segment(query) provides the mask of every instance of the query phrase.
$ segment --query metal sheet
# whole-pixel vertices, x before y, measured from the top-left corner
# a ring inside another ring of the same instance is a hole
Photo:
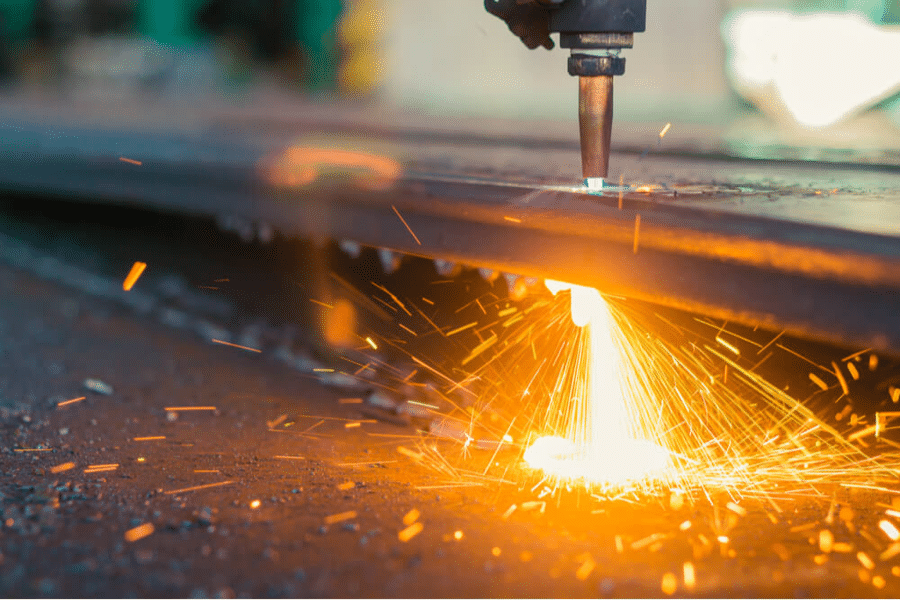
[[[140,204],[171,211],[214,216],[226,215],[267,222],[286,232],[318,238],[352,239],[366,244],[530,275],[562,278],[617,294],[806,335],[900,352],[900,168],[889,165],[867,166],[622,153],[612,155],[611,170],[631,182],[651,184],[645,191],[622,194],[597,197],[578,190],[578,147],[535,139],[524,149],[514,137],[469,136],[394,127],[349,130],[346,125],[299,119],[277,128],[232,117],[235,127],[226,128],[222,120],[184,131],[154,132],[139,128],[78,128],[59,120],[52,125],[7,119],[0,152],[0,189],[75,198],[83,201]],[[308,178],[309,159],[297,160],[289,147],[324,153]],[[418,243],[398,218],[395,209],[403,215]],[[363,163],[344,160],[355,153]]]

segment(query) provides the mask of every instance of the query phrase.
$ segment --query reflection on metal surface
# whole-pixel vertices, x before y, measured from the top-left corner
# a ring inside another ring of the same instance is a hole
[[[327,177],[352,177],[357,185],[365,189],[378,190],[389,189],[401,175],[403,170],[400,164],[392,158],[362,151],[354,150],[294,146],[286,149],[269,162],[263,164],[263,170],[270,184],[281,187],[301,188]]]

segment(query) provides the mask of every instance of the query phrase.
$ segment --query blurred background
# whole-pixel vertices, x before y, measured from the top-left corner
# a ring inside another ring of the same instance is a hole
[[[236,97],[260,89],[356,103],[373,102],[419,114],[476,116],[574,121],[577,82],[566,73],[566,50],[527,50],[502,22],[488,14],[478,0],[0,0],[0,79],[8,92],[23,89],[88,98],[222,95]],[[766,144],[893,151],[900,147],[900,0],[694,0],[687,2],[648,0],[647,33],[636,34],[634,48],[626,51],[627,73],[616,81],[616,123],[664,124],[713,128],[717,136],[745,155]]]

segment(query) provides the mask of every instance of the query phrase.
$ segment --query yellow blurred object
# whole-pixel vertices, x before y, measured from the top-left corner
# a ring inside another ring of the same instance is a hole
[[[384,60],[381,42],[385,31],[383,0],[357,0],[350,3],[339,28],[339,40],[344,52],[344,57],[338,76],[339,87],[342,92],[351,96],[366,96],[374,93],[384,78]]]

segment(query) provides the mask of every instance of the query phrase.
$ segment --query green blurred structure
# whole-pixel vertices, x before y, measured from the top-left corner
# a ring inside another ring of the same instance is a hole
[[[220,4],[223,14],[216,16],[227,29],[242,32],[252,41],[257,50],[261,45],[270,43],[272,37],[283,36],[287,38],[280,41],[299,50],[303,68],[303,88],[312,91],[323,91],[335,88],[339,66],[337,26],[343,11],[343,0],[290,0],[279,2],[259,0],[237,0],[233,2]],[[140,33],[162,44],[186,49],[200,42],[205,35],[198,21],[198,15],[210,4],[210,0],[144,0],[138,4],[138,28]],[[271,26],[275,23],[280,24],[280,30],[265,29],[266,22]],[[278,14],[276,20],[265,19],[272,16],[272,10]]]

